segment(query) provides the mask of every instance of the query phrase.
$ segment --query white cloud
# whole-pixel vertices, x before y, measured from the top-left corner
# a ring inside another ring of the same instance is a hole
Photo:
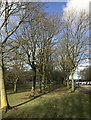
[[[91,0],[69,0],[67,4],[67,8],[66,6],[65,10],[69,10],[74,9],[79,13],[80,11],[84,10],[89,13],[89,3]]]
[[[68,0],[66,7],[64,9],[63,18],[65,19],[69,18],[70,15],[72,17],[70,18],[75,18],[75,16],[77,20],[81,15],[82,12],[85,12],[86,15],[89,15],[90,10],[89,9],[91,4],[89,4],[91,1],[91,0]]]

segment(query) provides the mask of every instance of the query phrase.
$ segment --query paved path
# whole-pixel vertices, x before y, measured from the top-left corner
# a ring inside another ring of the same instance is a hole
[[[89,94],[91,98],[91,87],[89,87],[85,86],[87,87],[82,87],[78,88],[78,91],[85,94]]]

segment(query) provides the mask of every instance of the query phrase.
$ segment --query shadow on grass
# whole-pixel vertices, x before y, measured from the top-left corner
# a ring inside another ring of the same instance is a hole
[[[11,107],[17,107],[27,103],[39,97],[48,93],[47,91],[47,93],[43,93],[33,97],[31,99],[24,102],[16,105]]]
[[[36,114],[31,117],[38,116],[39,116],[40,112],[41,113],[41,117],[46,118],[46,117],[48,118],[52,117],[57,118],[84,118],[86,119],[87,118],[88,120],[89,116],[89,110],[88,103],[86,103],[87,98],[86,100],[85,96],[81,96],[80,94],[78,95],[76,95],[72,93],[71,95],[60,98],[62,99],[58,98],[51,99],[42,105],[32,108],[32,111],[36,111]]]
[[[57,92],[53,92],[53,96],[52,98],[50,93],[50,97],[47,96],[42,99],[34,101],[31,100],[33,100],[45,94],[46,94],[48,93],[44,93],[35,97],[35,98],[30,98],[32,99],[27,101],[21,104],[16,105],[16,107],[20,105],[24,104],[28,102],[30,103],[24,106],[22,106],[18,109],[15,111],[8,112],[5,117],[12,118],[12,119],[16,117],[21,119],[22,118],[26,118],[24,119],[31,118],[36,118],[34,119],[39,118],[39,119],[41,118],[45,118],[49,119],[54,118],[56,120],[55,118],[60,118],[58,119],[62,120],[60,119],[65,120],[66,118],[70,120],[75,120],[75,119],[79,120],[82,119],[86,120],[86,118],[89,118],[89,112],[88,108],[89,108],[88,100],[88,96],[84,94],[78,93],[74,93],[66,94],[66,95],[62,97],[62,96],[57,95]],[[62,92],[63,94],[63,90],[59,89],[55,91]],[[31,101],[32,101],[31,103],[30,100]]]
[[[32,97],[28,100],[19,104],[12,106],[14,108],[20,106],[29,102],[37,98],[41,97],[41,96],[52,92],[58,89],[58,88],[54,89],[53,91],[53,89],[49,91],[44,91],[44,92],[37,95],[33,97]]]
[[[49,90],[45,90],[44,92],[37,95],[33,97],[32,97],[28,100],[19,104],[12,106],[14,108],[20,106],[29,102],[33,100],[42,96],[43,95],[50,93],[54,91],[56,91],[60,88],[62,88],[60,87],[64,88],[64,86],[58,87],[56,85],[56,87]]]

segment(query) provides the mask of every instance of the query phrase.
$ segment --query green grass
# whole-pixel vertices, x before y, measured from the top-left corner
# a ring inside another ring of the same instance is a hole
[[[20,106],[18,106],[16,110],[11,110],[6,113],[3,113],[3,118],[89,118],[89,96],[86,94],[81,93],[77,92],[73,93],[68,93],[68,92],[65,88],[61,88],[59,89],[54,91],[50,93],[43,95],[42,96],[35,99]],[[8,95],[9,101],[11,105],[16,105],[29,99],[28,98],[27,96],[31,93],[27,92],[23,92],[21,93],[20,93]]]
[[[18,104],[22,103],[28,100],[29,100],[30,91],[28,92],[23,92],[11,94],[8,95],[8,99],[10,104],[10,106],[14,106]]]
[[[31,84],[20,84],[22,85],[17,85],[17,92],[26,91],[32,90],[30,89],[32,88]],[[14,93],[13,86],[14,85],[10,86],[7,88],[7,92],[10,93]]]

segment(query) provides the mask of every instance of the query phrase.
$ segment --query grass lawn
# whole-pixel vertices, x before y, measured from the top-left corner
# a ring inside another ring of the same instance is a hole
[[[30,85],[32,84],[20,84],[22,85],[17,85],[17,92],[28,91],[30,91],[32,86]],[[10,93],[14,93],[14,92],[13,88],[14,90],[13,85],[10,86],[6,87],[7,88],[7,92]]]
[[[52,92],[41,96],[31,101],[17,107],[17,109],[8,111],[7,113],[3,113],[3,118],[89,118],[89,100],[91,100],[91,99],[88,94],[81,93],[76,91],[75,93],[71,93],[66,90],[66,88],[60,88]],[[12,105],[16,105],[27,100],[29,100],[28,95],[31,93],[29,92],[24,92],[20,93],[14,94],[9,94],[8,96],[10,104]]]

